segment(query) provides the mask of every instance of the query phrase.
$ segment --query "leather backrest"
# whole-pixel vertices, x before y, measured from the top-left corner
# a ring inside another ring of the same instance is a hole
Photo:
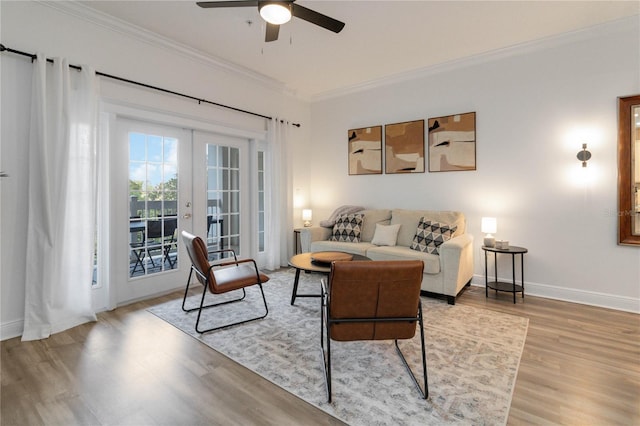
[[[200,274],[196,274],[199,281],[205,286],[208,284],[202,276],[207,277],[208,283],[212,291],[216,289],[216,283],[214,275],[210,268],[208,257],[207,248],[203,240],[199,237],[189,233],[186,231],[182,231],[182,238],[193,266],[200,272]]]
[[[400,260],[396,261],[337,261],[332,263],[329,279],[329,310],[331,319],[364,318],[385,318],[408,317],[416,318],[420,294],[420,287],[424,266],[422,260]],[[360,340],[407,339],[414,336],[416,328],[416,321],[404,321],[398,322],[331,323],[330,335],[332,339],[341,341]]]

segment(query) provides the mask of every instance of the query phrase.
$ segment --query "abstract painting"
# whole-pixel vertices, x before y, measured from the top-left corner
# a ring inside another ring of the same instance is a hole
[[[467,113],[428,119],[429,172],[476,170],[476,144],[475,121],[475,112]]]
[[[385,126],[385,170],[387,174],[402,173],[421,173],[425,171],[424,156],[425,151],[424,142],[424,120],[417,120],[408,122],[389,124]]]
[[[382,174],[382,126],[369,127],[357,129],[352,129],[348,131],[348,147],[349,175]]]

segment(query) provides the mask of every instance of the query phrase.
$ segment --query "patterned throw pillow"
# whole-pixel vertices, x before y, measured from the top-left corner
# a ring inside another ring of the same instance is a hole
[[[356,213],[352,214],[339,215],[333,228],[333,232],[329,240],[343,242],[353,242],[357,243],[360,242],[360,236],[364,215]]]
[[[423,216],[420,220],[412,243],[410,248],[419,251],[439,255],[439,246],[451,238],[453,234],[457,229],[457,225],[453,226],[427,220]]]

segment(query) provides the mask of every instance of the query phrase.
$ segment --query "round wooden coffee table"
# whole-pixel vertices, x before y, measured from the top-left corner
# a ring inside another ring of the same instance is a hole
[[[319,252],[311,253],[309,252],[296,255],[290,258],[288,264],[296,269],[295,277],[290,305],[294,305],[296,297],[321,297],[321,294],[297,294],[299,279],[301,271],[320,273],[328,275],[331,269],[331,259],[338,260],[349,260],[348,257],[351,256],[351,260],[358,261],[371,260],[367,257],[362,255],[334,251],[330,252]],[[319,261],[313,260],[317,257],[323,261]]]

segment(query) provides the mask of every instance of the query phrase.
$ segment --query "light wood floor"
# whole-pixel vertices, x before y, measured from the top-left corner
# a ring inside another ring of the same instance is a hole
[[[176,425],[199,424],[244,425],[336,425],[341,423],[212,350],[147,312],[146,308],[161,301],[181,296],[176,293],[151,301],[141,302],[99,315],[98,323],[83,325],[41,341],[21,343],[18,338],[1,342],[1,394],[0,421],[1,425]],[[640,425],[640,315],[527,296],[514,305],[507,294],[491,294],[486,300],[483,288],[470,287],[460,296],[457,303],[528,317],[530,321],[528,333],[509,416],[508,424]]]

